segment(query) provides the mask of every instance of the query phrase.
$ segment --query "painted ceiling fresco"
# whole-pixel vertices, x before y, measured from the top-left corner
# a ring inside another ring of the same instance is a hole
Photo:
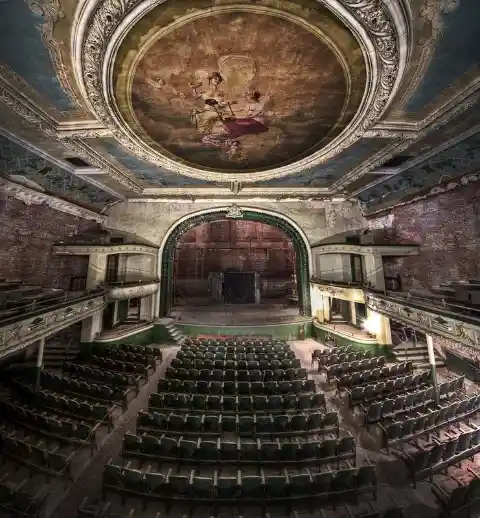
[[[196,166],[218,170],[263,170],[293,162],[309,155],[337,135],[344,127],[349,118],[344,109],[349,95],[346,73],[336,55],[320,38],[290,21],[267,15],[246,12],[220,14],[192,21],[158,39],[140,60],[133,79],[132,106],[142,128],[169,155]]]
[[[63,168],[31,152],[0,134],[0,176],[52,194],[59,195],[74,202],[80,202],[98,208],[102,208],[107,204],[118,199],[90,184]]]

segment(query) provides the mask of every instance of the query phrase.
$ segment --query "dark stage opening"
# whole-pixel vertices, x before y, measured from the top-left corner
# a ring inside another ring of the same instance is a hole
[[[295,250],[291,239],[278,228],[261,222],[246,220],[229,220],[225,219],[197,225],[182,235],[176,246],[174,260],[174,307],[187,307],[252,304],[262,306],[283,305],[298,309],[298,298],[295,268]]]

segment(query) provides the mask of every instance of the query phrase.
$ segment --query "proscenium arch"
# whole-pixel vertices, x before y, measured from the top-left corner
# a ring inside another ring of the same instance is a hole
[[[299,226],[289,218],[281,214],[265,210],[246,207],[241,207],[244,220],[261,222],[275,227],[284,232],[292,241],[296,256],[296,272],[300,314],[304,316],[311,316],[310,274],[312,266],[312,256],[310,246],[307,238]],[[202,223],[224,220],[230,210],[230,206],[213,209],[207,209],[190,214],[177,221],[167,232],[162,242],[159,252],[159,258],[158,273],[160,277],[160,285],[158,305],[158,317],[168,317],[171,309],[174,270],[173,266],[175,250],[178,241],[185,232]]]

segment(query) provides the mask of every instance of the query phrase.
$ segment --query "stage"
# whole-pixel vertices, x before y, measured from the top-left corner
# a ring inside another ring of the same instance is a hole
[[[207,335],[216,336],[257,336],[294,339],[310,336],[312,325],[312,318],[299,315],[298,307],[287,307],[283,304],[220,304],[214,305],[191,307],[186,306],[173,308],[171,314],[176,326],[182,330],[184,334],[191,336]]]
[[[256,325],[289,323],[299,321],[304,322],[306,317],[300,317],[298,307],[287,307],[283,304],[216,304],[193,307],[185,306],[172,308],[171,316],[178,322],[187,323],[214,325]],[[311,318],[306,319],[311,321]]]

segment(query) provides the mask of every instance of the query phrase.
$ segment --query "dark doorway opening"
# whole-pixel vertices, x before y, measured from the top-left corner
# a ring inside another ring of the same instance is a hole
[[[228,271],[224,273],[223,290],[223,297],[225,302],[236,304],[250,304],[255,302],[255,274],[252,272],[246,272]]]

